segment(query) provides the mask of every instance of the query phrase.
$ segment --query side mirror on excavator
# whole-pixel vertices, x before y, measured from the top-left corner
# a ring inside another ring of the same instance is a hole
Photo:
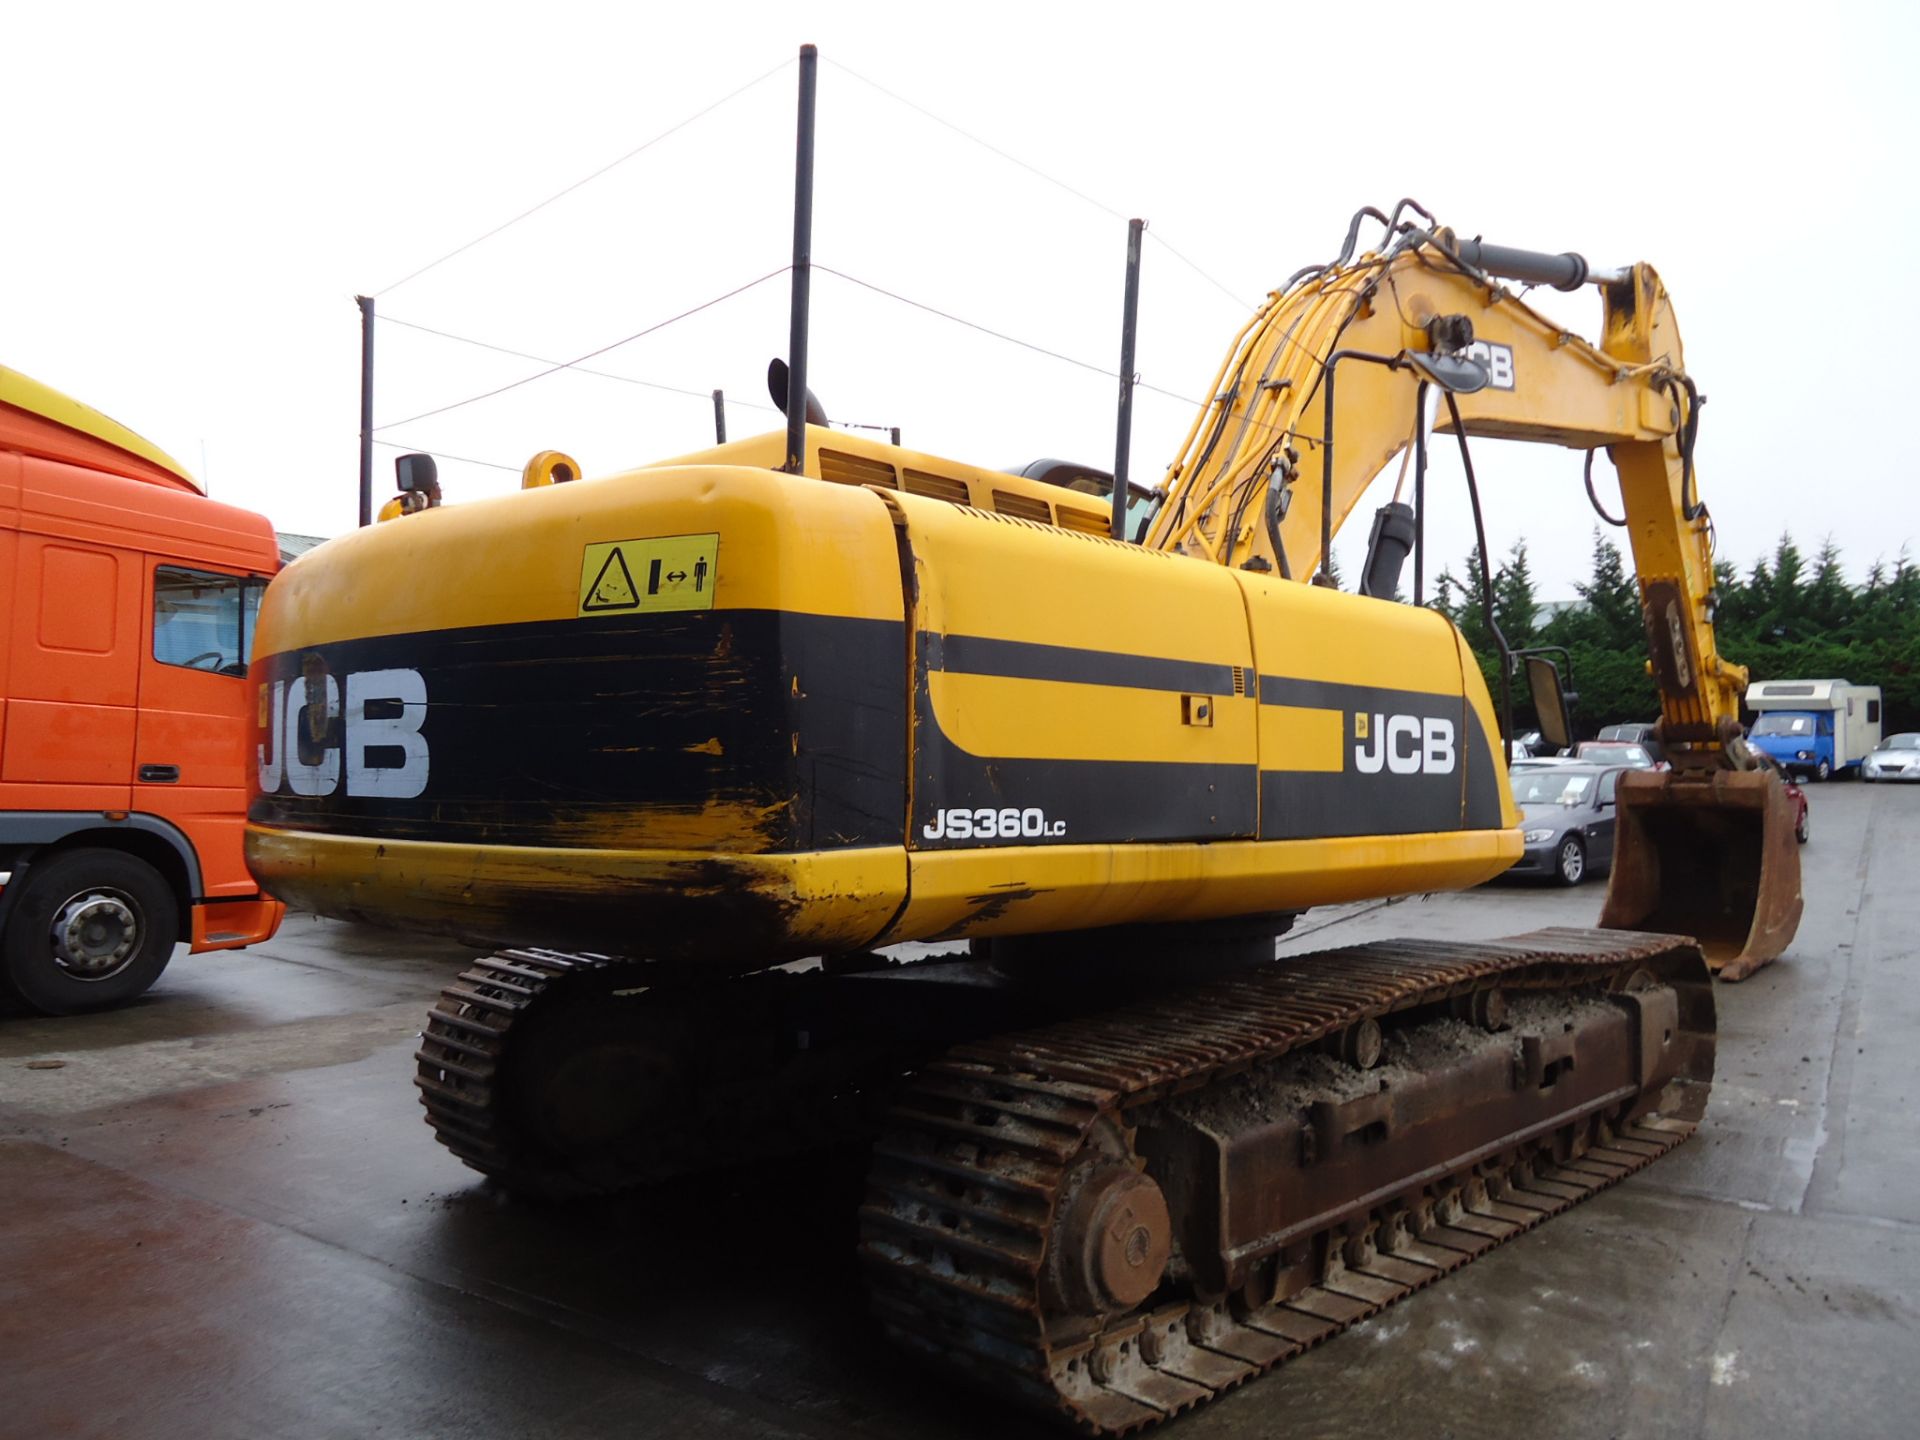
[[[439,503],[441,493],[437,477],[437,466],[433,455],[422,453],[408,453],[395,459],[397,489],[401,492],[425,495],[432,504]]]
[[[1402,353],[1401,360],[1420,377],[1446,391],[1457,394],[1472,394],[1485,388],[1490,382],[1489,370],[1477,360],[1463,354],[1407,350]]]
[[[1570,715],[1571,697],[1563,688],[1560,672],[1555,662],[1541,655],[1528,654],[1524,658],[1531,699],[1538,719],[1542,739],[1556,750],[1566,749],[1572,745]]]
[[[423,453],[408,453],[395,458],[396,483],[399,493],[382,507],[377,516],[377,521],[387,521],[438,506],[442,498],[437,476],[437,466],[433,456]]]

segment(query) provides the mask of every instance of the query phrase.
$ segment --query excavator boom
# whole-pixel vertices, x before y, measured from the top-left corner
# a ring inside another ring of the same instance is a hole
[[[1467,437],[1530,441],[1610,454],[1618,472],[1671,774],[1634,778],[1620,793],[1619,841],[1603,925],[1697,935],[1724,979],[1738,979],[1783,951],[1802,907],[1791,816],[1779,783],[1749,759],[1737,720],[1748,671],[1721,658],[1715,641],[1712,523],[1700,496],[1695,450],[1702,398],[1687,373],[1670,297],[1650,265],[1597,273],[1576,253],[1553,255],[1460,239],[1406,201],[1390,217],[1362,211],[1339,260],[1301,272],[1265,303],[1237,337],[1164,483],[1165,497],[1145,537],[1148,546],[1304,581],[1321,570],[1330,544],[1371,482],[1398,457],[1424,446],[1428,393],[1444,391],[1448,414],[1440,428]],[[1502,280],[1600,290],[1604,319],[1597,344],[1573,334],[1508,291]],[[1352,244],[1366,213],[1387,225],[1381,248],[1353,258]],[[1410,508],[1400,522],[1416,546],[1423,516]],[[1395,522],[1384,510],[1375,533]]]

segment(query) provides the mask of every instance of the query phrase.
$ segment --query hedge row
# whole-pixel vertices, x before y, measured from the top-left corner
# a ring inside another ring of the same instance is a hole
[[[1743,576],[1725,562],[1716,568],[1716,638],[1722,657],[1748,668],[1754,680],[1837,677],[1883,689],[1885,731],[1920,730],[1920,572],[1903,548],[1892,566],[1876,561],[1862,587],[1845,582],[1838,551],[1829,540],[1809,568],[1791,537],[1783,536],[1773,556],[1758,562]],[[1646,648],[1635,583],[1611,539],[1596,530],[1592,573],[1577,589],[1583,603],[1542,623],[1523,540],[1493,572],[1494,617],[1510,647],[1564,645],[1570,653],[1577,733],[1587,735],[1608,724],[1656,719],[1659,699],[1646,669]],[[1498,705],[1498,649],[1482,612],[1479,556],[1468,555],[1461,580],[1443,571],[1433,605],[1454,620],[1472,646]],[[1535,720],[1522,683],[1515,681],[1514,712],[1519,729],[1529,728]]]

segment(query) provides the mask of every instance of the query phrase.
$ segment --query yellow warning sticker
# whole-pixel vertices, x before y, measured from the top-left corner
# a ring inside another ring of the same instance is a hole
[[[584,548],[580,579],[578,617],[629,612],[687,611],[712,608],[719,537],[716,533],[665,537],[640,538],[590,544]]]

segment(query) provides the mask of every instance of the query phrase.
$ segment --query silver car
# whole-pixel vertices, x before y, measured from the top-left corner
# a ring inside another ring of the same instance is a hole
[[[1862,760],[1860,772],[1863,781],[1920,781],[1920,732],[1903,732],[1888,736]]]

